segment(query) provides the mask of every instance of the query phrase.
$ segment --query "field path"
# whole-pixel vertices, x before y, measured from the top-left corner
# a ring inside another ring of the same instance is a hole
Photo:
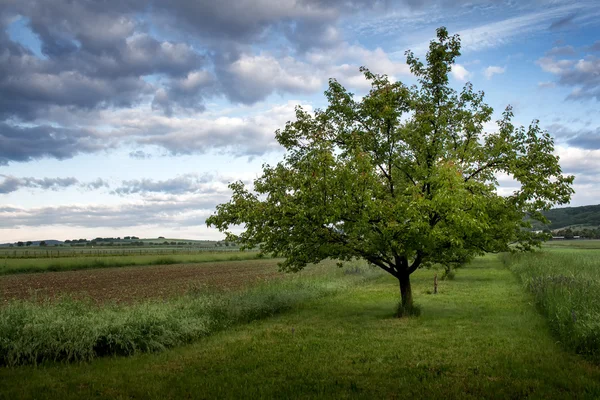
[[[131,302],[151,298],[163,298],[187,292],[191,289],[201,287],[227,289],[239,288],[263,280],[275,278],[284,274],[278,272],[277,265],[278,260],[268,259],[260,260],[212,262],[208,263],[129,267],[27,274],[0,276],[0,304],[5,304],[12,299],[38,299],[55,298],[65,294],[77,298],[90,297],[98,302],[114,301],[119,302]]]

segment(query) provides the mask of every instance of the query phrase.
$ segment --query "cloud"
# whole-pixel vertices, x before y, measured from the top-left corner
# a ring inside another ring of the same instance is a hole
[[[538,87],[543,89],[548,88],[552,88],[556,87],[556,83],[554,82],[538,82]]]
[[[576,16],[576,14],[571,14],[553,21],[549,27],[550,30],[558,30],[569,26],[572,25],[574,20]]]
[[[566,46],[554,47],[550,50],[545,53],[546,56],[569,56],[577,54],[573,46],[569,45]]]
[[[593,204],[598,204],[598,199],[600,195],[600,150],[597,146],[595,149],[587,149],[570,146],[558,145],[555,152],[560,158],[560,164],[564,173],[574,175],[575,179],[573,187],[575,191],[570,204],[574,206]]]
[[[17,178],[13,176],[0,175],[4,180],[0,183],[0,193],[4,194],[13,192],[22,188],[31,188],[47,190],[58,190],[73,186],[79,183],[78,180],[72,177],[68,178],[44,178],[40,179],[31,177],[21,178]]]
[[[106,188],[110,187],[109,183],[105,180],[101,178],[88,182],[81,182],[77,179],[73,177],[59,178],[53,178],[17,177],[10,175],[6,175],[0,174],[3,179],[0,183],[0,194],[5,194],[14,192],[21,189],[33,189],[57,191],[73,187],[77,187],[84,190],[96,190],[102,188]]]
[[[491,79],[493,75],[497,74],[501,74],[505,73],[506,68],[505,67],[493,66],[488,66],[484,71],[484,76],[489,80]]]
[[[460,64],[454,64],[453,66],[452,64],[451,74],[454,78],[460,81],[466,81],[471,75],[471,74],[465,67]]]
[[[58,159],[66,159],[82,153],[92,153],[115,146],[110,140],[102,140],[98,132],[88,128],[60,128],[47,125],[41,125],[32,127],[20,126],[0,122],[0,165],[5,165],[12,161],[29,161],[46,157],[50,157]]]
[[[462,45],[461,52],[465,54],[506,45],[517,40],[523,40],[546,34],[549,23],[577,13],[574,22],[580,25],[593,24],[600,14],[594,1],[570,2],[546,2],[543,7],[539,7],[540,2],[480,1],[457,1],[449,2],[438,1],[410,2],[416,7],[394,7],[390,10],[386,10],[385,15],[373,13],[370,18],[361,15],[360,19],[357,18],[355,31],[361,35],[376,35],[399,40],[401,48],[391,56],[401,56],[408,47],[419,55],[425,54],[428,49],[432,31],[441,25],[448,26],[464,26],[465,21],[469,21],[467,26],[455,32],[460,35]]]
[[[105,180],[101,178],[97,178],[96,180],[89,182],[81,184],[81,187],[91,190],[93,190],[103,188],[108,188],[110,187],[109,183]]]
[[[163,148],[172,155],[183,154],[201,154],[213,151],[230,154],[236,156],[255,156],[282,149],[275,139],[275,130],[284,127],[286,122],[293,119],[295,115],[295,108],[299,103],[295,101],[289,101],[281,105],[277,105],[257,113],[245,116],[222,116],[214,117],[199,115],[182,116],[175,118],[148,112],[143,110],[125,110],[115,113],[102,113],[98,118],[116,127],[111,134],[116,137],[124,137],[137,146],[157,146]],[[309,111],[313,108],[305,103],[304,108]]]
[[[598,40],[591,45],[586,48],[587,51],[594,52],[600,52],[600,40]]]
[[[152,158],[152,154],[145,152],[141,150],[137,150],[129,153],[129,157],[134,159],[138,159],[142,160],[144,159],[148,159]]]
[[[588,55],[577,60],[567,59],[558,59],[555,57],[543,57],[537,60],[537,64],[545,71],[557,76],[557,84],[573,88],[567,99],[586,99],[595,98],[600,101],[600,74],[597,73],[600,71],[600,58],[593,55]]]
[[[238,59],[220,70],[222,81],[226,81],[225,90],[229,98],[234,101],[249,104],[265,99],[269,95],[274,92],[285,93],[310,93],[315,92],[321,88],[324,82],[320,75],[313,70],[312,66],[290,57],[285,57],[281,59],[277,59],[267,54],[251,55],[244,54]]]
[[[594,128],[588,128],[574,129],[559,123],[555,123],[548,126],[547,129],[552,135],[562,142],[574,147],[581,149],[596,150],[600,150],[600,127]]]
[[[148,226],[175,227],[196,226],[203,225],[205,220],[218,204],[229,200],[229,194],[220,194],[210,193],[199,195],[179,197],[159,198],[148,201],[134,202],[111,206],[95,204],[85,205],[74,204],[50,207],[28,208],[8,205],[0,206],[0,229],[12,229],[20,227],[40,227],[56,225],[69,227],[108,228]]]
[[[194,174],[185,174],[174,178],[163,180],[141,179],[123,181],[120,186],[112,192],[116,194],[121,195],[156,193],[173,194],[182,194],[207,192],[217,192],[220,190],[228,191],[227,184],[234,179],[228,179],[212,174],[207,173],[202,175]]]

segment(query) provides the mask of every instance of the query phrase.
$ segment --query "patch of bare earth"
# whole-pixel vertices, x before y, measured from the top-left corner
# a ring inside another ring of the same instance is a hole
[[[154,298],[165,298],[183,294],[193,289],[235,289],[249,286],[265,280],[275,279],[284,276],[277,270],[277,260],[230,261],[209,263],[130,267],[43,273],[0,276],[0,304],[6,304],[13,299],[54,299],[66,295],[76,298],[90,298],[99,303],[110,301],[125,303]]]

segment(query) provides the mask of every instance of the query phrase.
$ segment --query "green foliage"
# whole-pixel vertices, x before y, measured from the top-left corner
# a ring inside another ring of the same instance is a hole
[[[229,202],[218,206],[215,214],[207,219],[207,224],[227,233],[227,238],[247,247],[260,246],[262,251],[286,258],[281,269],[296,271],[326,258],[345,260],[362,258],[398,278],[407,290],[402,291],[403,303],[412,301],[408,276],[418,268],[438,263],[446,265],[461,264],[486,251],[528,250],[542,241],[523,228],[529,226],[524,217],[546,222],[541,211],[570,200],[572,177],[563,177],[551,137],[534,120],[528,128],[513,126],[513,110],[508,106],[498,122],[499,132],[484,134],[483,127],[490,120],[493,110],[484,101],[484,92],[476,92],[468,82],[459,94],[449,86],[448,74],[460,53],[459,36],[449,36],[445,28],[439,28],[436,41],[431,41],[425,64],[408,51],[407,62],[419,85],[408,86],[362,69],[373,89],[359,101],[333,78],[326,93],[328,108],[310,113],[298,107],[295,119],[275,133],[277,140],[286,150],[284,160],[274,166],[264,165],[262,176],[254,181],[254,193],[239,182],[231,184],[233,195]],[[520,183],[520,189],[508,196],[498,196],[495,173],[509,174]],[[245,231],[237,236],[228,230],[233,225],[245,225]]]
[[[10,365],[36,364],[51,361],[89,361],[97,357],[113,355],[130,355],[146,352],[154,352],[189,342],[239,323],[244,323],[272,315],[291,308],[307,300],[329,295],[360,281],[377,275],[363,267],[357,267],[362,273],[347,277],[337,272],[310,276],[267,283],[241,292],[207,293],[203,291],[192,292],[187,296],[166,301],[154,301],[126,306],[118,305],[98,306],[92,303],[69,299],[41,304],[22,301],[13,301],[0,309],[0,365]]]
[[[527,288],[533,293],[536,303],[549,322],[551,328],[562,344],[578,353],[589,356],[600,362],[600,253],[596,250],[581,251],[573,250],[563,250],[521,255],[505,255],[505,262],[516,274],[520,276]]]

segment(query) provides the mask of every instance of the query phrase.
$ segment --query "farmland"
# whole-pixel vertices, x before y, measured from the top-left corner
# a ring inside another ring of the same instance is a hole
[[[108,301],[129,302],[152,298],[166,298],[177,294],[181,295],[197,287],[234,289],[243,287],[255,281],[278,277],[284,274],[278,273],[277,260],[253,260],[255,261],[223,262],[208,262],[201,264],[188,264],[160,266],[156,265],[118,268],[114,269],[96,269],[85,271],[47,272],[43,273],[0,276],[0,303],[5,303],[17,299],[34,299],[38,300],[53,299],[66,295],[81,299],[90,298],[99,303]]]
[[[85,292],[92,298],[102,299],[96,312],[90,303],[78,306],[86,324],[59,310],[72,310],[68,302],[57,307],[53,301],[37,305],[12,301],[12,312],[46,312],[54,320],[71,318],[70,325],[84,327],[95,324],[101,329],[110,320],[115,328],[144,318],[151,309],[154,321],[162,321],[176,331],[177,321],[193,322],[197,333],[190,340],[182,336],[163,343],[160,334],[150,355],[140,348],[121,351],[130,357],[102,358],[82,363],[45,362],[40,366],[1,367],[0,372],[0,393],[8,398],[102,398],[149,397],[162,398],[201,397],[326,397],[503,398],[518,397],[551,398],[597,398],[600,394],[600,368],[587,352],[583,357],[576,354],[580,348],[562,340],[561,332],[543,304],[550,292],[559,304],[572,296],[555,297],[559,290],[535,292],[529,281],[540,273],[545,276],[571,276],[598,284],[596,242],[587,242],[587,250],[552,247],[539,254],[512,259],[489,254],[457,272],[455,280],[440,282],[439,293],[432,295],[432,280],[435,270],[422,269],[415,273],[413,281],[415,296],[423,315],[404,319],[392,318],[397,295],[397,282],[360,264],[350,265],[341,270],[330,263],[310,267],[299,275],[278,274],[275,260],[220,262],[191,265],[155,266],[4,276],[1,285],[25,287],[30,280],[32,288],[38,277],[48,277],[45,294],[68,293],[76,297]],[[592,326],[597,314],[593,301],[577,300],[576,307],[584,307],[591,317],[586,321],[584,309],[575,308],[583,326]],[[108,288],[123,283],[108,297],[84,279],[71,286],[64,282],[91,274]],[[189,307],[205,312],[205,316],[222,322],[208,324],[190,319]],[[165,291],[155,297],[161,284]]]
[[[185,249],[140,249],[136,251],[129,249],[121,249],[117,250],[109,249],[85,249],[75,250],[57,251],[58,256],[54,256],[49,252],[39,251],[16,253],[9,251],[4,251],[4,257],[0,259],[0,275],[20,273],[30,273],[50,271],[67,271],[97,268],[109,268],[139,265],[161,265],[244,260],[259,258],[258,251],[247,251],[243,252],[236,250],[221,251],[203,250],[197,251]],[[9,254],[16,254],[16,256],[9,256]]]

